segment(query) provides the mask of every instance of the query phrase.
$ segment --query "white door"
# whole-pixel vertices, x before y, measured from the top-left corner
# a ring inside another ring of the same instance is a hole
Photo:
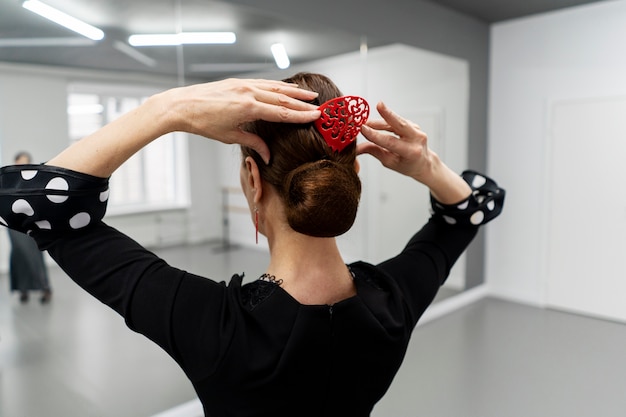
[[[547,257],[547,306],[599,317],[622,321],[626,321],[626,97],[560,102],[554,105],[551,119],[552,155],[550,174],[550,187]]]

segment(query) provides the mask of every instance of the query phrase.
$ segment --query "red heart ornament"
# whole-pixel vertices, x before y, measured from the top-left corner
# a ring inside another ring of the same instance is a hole
[[[361,130],[361,126],[366,122],[369,116],[369,106],[366,100],[361,97],[355,96],[342,96],[328,101],[322,104],[319,108],[321,111],[321,117],[314,122],[317,129],[322,135],[329,146],[335,151],[340,152],[348,145],[354,141]]]

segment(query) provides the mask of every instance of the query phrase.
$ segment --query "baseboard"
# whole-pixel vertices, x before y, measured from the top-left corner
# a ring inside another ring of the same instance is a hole
[[[427,309],[418,323],[418,326],[439,318],[451,313],[463,307],[467,306],[488,296],[488,292],[487,285],[483,284],[464,291],[457,295],[444,299],[433,304]]]
[[[159,413],[150,417],[204,417],[203,408],[198,398],[179,405],[172,408]]]

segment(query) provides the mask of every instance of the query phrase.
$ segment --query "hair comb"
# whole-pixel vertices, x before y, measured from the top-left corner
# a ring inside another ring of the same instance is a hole
[[[316,127],[332,150],[340,152],[348,145],[354,141],[361,130],[361,126],[367,121],[369,114],[369,106],[366,100],[357,96],[342,96],[330,100],[322,104],[319,108],[321,111],[321,117],[314,122]]]

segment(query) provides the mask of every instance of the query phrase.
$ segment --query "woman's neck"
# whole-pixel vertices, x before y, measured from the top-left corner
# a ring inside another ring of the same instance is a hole
[[[267,236],[270,248],[270,263],[266,272],[283,281],[281,285],[290,295],[303,304],[332,304],[355,295],[356,291],[351,273],[345,264],[338,249],[335,238],[317,238],[303,235],[292,230],[287,230]]]

